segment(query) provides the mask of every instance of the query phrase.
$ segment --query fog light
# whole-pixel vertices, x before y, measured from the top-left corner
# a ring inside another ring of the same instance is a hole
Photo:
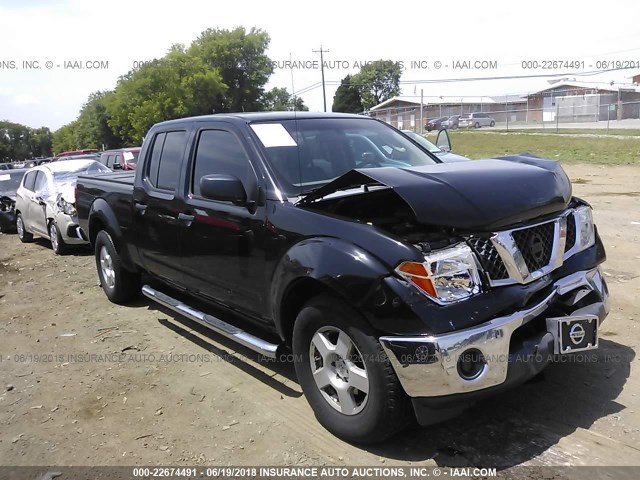
[[[480,350],[476,349],[468,349],[462,353],[458,360],[457,365],[458,374],[465,380],[472,380],[480,376],[484,370],[486,365],[486,360]]]

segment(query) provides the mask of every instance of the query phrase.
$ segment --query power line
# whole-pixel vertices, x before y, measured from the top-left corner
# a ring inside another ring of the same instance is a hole
[[[465,77],[438,79],[400,80],[399,84],[431,84],[478,81],[501,80],[519,80],[540,78],[579,77],[593,76],[611,72],[615,72],[633,69],[632,66],[627,68],[616,68],[583,72],[571,72],[547,74],[511,75],[484,77]],[[325,84],[332,85],[340,85],[342,81],[330,80],[324,81],[324,73],[322,83],[316,83],[303,88],[295,94],[299,94],[313,90],[322,84],[324,95],[325,89]],[[352,83],[353,86],[365,86],[364,84]],[[326,110],[326,96],[325,98],[325,112]],[[593,82],[596,83],[607,83],[605,82]]]

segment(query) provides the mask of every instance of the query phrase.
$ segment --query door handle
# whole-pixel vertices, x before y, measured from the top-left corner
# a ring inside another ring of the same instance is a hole
[[[183,221],[189,227],[194,220],[196,216],[188,214],[183,213],[179,213],[178,216],[178,220]]]
[[[134,204],[137,212],[141,215],[145,215],[144,214],[147,208],[147,206],[148,205],[135,202]]]

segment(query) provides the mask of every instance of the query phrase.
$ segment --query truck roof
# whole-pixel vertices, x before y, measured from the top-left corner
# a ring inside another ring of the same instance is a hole
[[[156,124],[159,125],[181,124],[185,122],[226,120],[229,121],[242,121],[248,123],[262,121],[280,121],[298,119],[323,118],[351,118],[368,119],[368,116],[352,114],[327,112],[304,112],[282,111],[277,111],[273,112],[253,112],[225,113],[197,116],[170,120]]]

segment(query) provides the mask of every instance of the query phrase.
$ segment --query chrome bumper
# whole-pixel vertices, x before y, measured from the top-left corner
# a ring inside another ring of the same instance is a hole
[[[557,298],[563,296],[563,305],[572,306],[592,292],[597,292],[599,300],[572,312],[569,316],[593,315],[601,322],[609,312],[608,290],[599,268],[593,270],[576,272],[555,282],[551,293],[536,305],[510,315],[496,318],[480,325],[463,330],[441,335],[431,336],[398,337],[384,336],[379,339],[406,393],[411,397],[431,397],[471,392],[499,385],[506,380],[509,363],[509,350],[511,337],[515,330],[543,314]],[[486,362],[484,368],[479,375],[470,380],[463,379],[458,372],[458,360],[468,349],[475,349],[481,352]],[[403,361],[393,352],[401,349],[404,344],[414,353],[411,361]]]

